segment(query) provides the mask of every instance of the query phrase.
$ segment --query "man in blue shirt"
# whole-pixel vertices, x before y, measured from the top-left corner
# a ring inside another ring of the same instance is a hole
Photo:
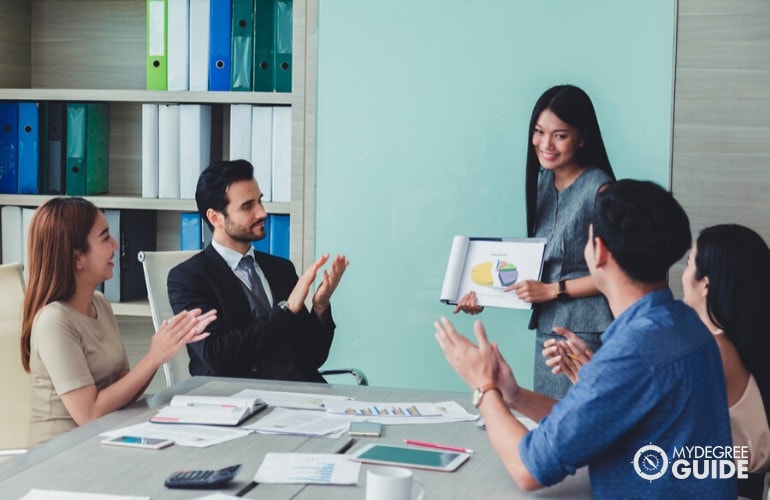
[[[474,326],[478,347],[456,331],[445,317],[436,323],[436,337],[448,361],[475,391],[473,400],[484,419],[491,443],[516,483],[525,491],[555,484],[580,467],[588,465],[594,495],[598,498],[736,498],[735,475],[715,472],[725,465],[717,458],[732,446],[721,358],[712,336],[692,309],[674,299],[666,281],[667,271],[691,246],[689,220],[680,205],[660,185],[626,179],[610,185],[597,196],[584,257],[598,289],[606,296],[615,320],[602,336],[602,347],[581,370],[579,380],[559,402],[520,387],[495,345],[489,343],[480,320]],[[531,433],[511,415],[513,409],[541,423]],[[709,456],[699,461],[682,453],[688,447],[711,451]]]

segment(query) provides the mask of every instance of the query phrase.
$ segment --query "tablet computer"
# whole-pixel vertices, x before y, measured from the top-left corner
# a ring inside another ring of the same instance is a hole
[[[351,454],[351,460],[363,462],[417,468],[450,472],[455,470],[471,456],[469,454],[451,451],[434,450],[379,444],[369,444]]]

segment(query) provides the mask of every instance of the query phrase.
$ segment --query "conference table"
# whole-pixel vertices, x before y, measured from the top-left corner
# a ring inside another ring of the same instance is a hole
[[[14,499],[22,497],[33,488],[74,492],[145,496],[155,499],[190,499],[210,494],[211,490],[167,489],[163,481],[175,470],[205,470],[218,469],[240,463],[242,467],[233,481],[214,492],[251,498],[314,500],[346,498],[352,500],[365,498],[366,470],[379,465],[362,464],[357,485],[259,484],[247,490],[265,455],[270,452],[335,453],[349,441],[349,437],[327,438],[265,434],[253,434],[205,448],[197,448],[174,445],[159,451],[102,445],[100,433],[147,421],[176,394],[230,396],[246,389],[346,396],[362,401],[393,402],[430,402],[455,401],[475,415],[468,393],[383,388],[373,387],[208,377],[193,377],[161,392],[71,431],[0,465],[0,497]],[[384,426],[381,437],[359,438],[348,453],[370,443],[403,445],[404,438],[446,443],[473,449],[472,457],[453,473],[413,469],[415,479],[424,485],[426,500],[480,498],[485,500],[527,498],[592,498],[587,471],[582,469],[555,486],[531,493],[522,492],[510,477],[489,443],[486,433],[475,421]],[[252,417],[258,419],[265,415],[269,409]]]

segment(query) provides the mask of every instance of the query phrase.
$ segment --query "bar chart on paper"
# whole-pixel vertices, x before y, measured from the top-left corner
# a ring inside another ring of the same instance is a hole
[[[440,416],[441,412],[437,409],[435,404],[431,403],[379,403],[352,401],[343,401],[330,405],[327,403],[326,408],[327,412],[355,416],[401,417],[415,417]]]
[[[311,454],[295,453],[277,453],[271,452],[267,453],[254,478],[254,482],[263,483],[327,484],[356,484],[361,464],[350,461],[346,455],[315,453]]]

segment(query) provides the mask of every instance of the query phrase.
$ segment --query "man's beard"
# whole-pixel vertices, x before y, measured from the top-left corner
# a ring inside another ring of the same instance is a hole
[[[267,233],[263,232],[261,236],[256,235],[252,230],[253,227],[260,223],[264,223],[264,219],[260,219],[247,229],[233,224],[229,217],[225,217],[224,231],[232,239],[236,241],[248,243],[263,239]]]

